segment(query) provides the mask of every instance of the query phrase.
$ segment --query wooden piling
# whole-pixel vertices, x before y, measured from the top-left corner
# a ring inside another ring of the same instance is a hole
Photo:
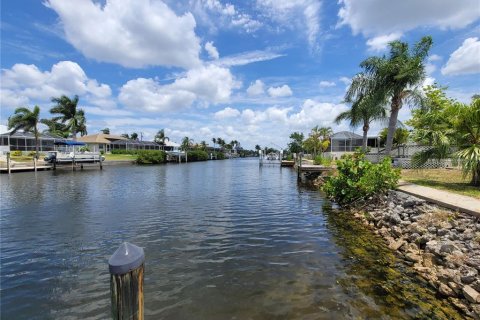
[[[10,152],[7,152],[6,156],[7,158],[7,171],[9,175],[11,172],[11,157],[10,159],[11,155]]]
[[[36,173],[37,169],[37,160],[36,156],[33,157],[34,170]]]
[[[143,292],[144,282],[144,267],[145,257],[143,249],[127,242],[121,245],[109,259],[110,281],[111,305],[112,318],[116,320],[130,319],[135,320],[144,320],[144,296]]]

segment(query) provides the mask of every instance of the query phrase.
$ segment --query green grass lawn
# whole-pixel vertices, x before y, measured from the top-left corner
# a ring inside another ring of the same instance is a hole
[[[126,160],[135,161],[137,157],[136,155],[122,154],[105,154],[102,156],[104,156],[106,161],[115,161]]]
[[[462,173],[460,170],[452,169],[423,169],[419,170],[415,169],[404,169],[401,173],[401,179],[419,185],[426,186],[472,197],[480,199],[480,188],[469,185],[470,180],[468,176],[465,180],[462,177]]]

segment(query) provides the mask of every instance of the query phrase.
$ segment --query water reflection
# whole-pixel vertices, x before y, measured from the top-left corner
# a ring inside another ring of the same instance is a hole
[[[419,290],[421,286],[411,287],[412,281],[401,275],[405,271],[375,238],[353,225],[344,222],[340,215],[322,212],[324,200],[318,192],[298,187],[294,171],[271,166],[259,168],[256,160],[237,160],[177,165],[136,167],[107,167],[102,171],[20,173],[1,177],[1,302],[1,319],[104,319],[109,317],[109,279],[106,261],[122,241],[129,241],[143,247],[146,253],[145,296],[145,315],[150,319],[312,319],[385,318],[415,318],[415,312],[428,317],[428,309],[438,309],[448,316],[451,309]],[[416,303],[414,297],[427,297],[425,304]]]

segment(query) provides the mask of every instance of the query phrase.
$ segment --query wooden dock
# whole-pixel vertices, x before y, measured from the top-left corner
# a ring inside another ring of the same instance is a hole
[[[10,169],[6,167],[0,167],[0,173],[6,173],[13,172],[32,171],[38,171],[49,170],[53,169],[53,166],[49,164],[47,165],[40,165],[34,166],[29,164],[27,165],[21,165],[17,164],[17,165],[10,167]]]

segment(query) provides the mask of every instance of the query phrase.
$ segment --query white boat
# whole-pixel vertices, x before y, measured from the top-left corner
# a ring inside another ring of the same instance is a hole
[[[79,163],[92,163],[106,160],[99,152],[94,152],[77,150],[76,147],[81,146],[86,146],[86,143],[80,142],[67,140],[63,141],[55,142],[55,144],[59,150],[49,151],[44,159],[46,162],[59,164],[62,163],[70,163],[74,162]]]

